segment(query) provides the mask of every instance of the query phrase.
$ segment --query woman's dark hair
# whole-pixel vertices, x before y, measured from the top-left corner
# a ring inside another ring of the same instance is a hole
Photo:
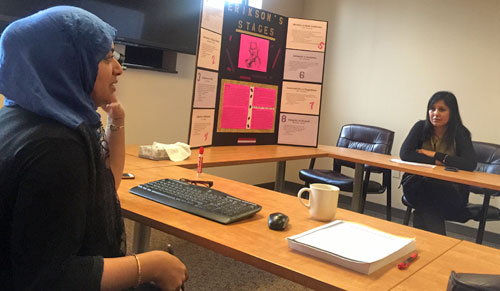
[[[457,100],[454,94],[450,92],[446,91],[439,91],[432,95],[428,102],[426,114],[426,120],[424,130],[424,140],[429,140],[434,134],[434,127],[430,121],[429,112],[430,108],[438,101],[442,100],[449,108],[450,112],[449,120],[447,124],[447,129],[445,134],[443,137],[445,141],[448,145],[453,145],[457,131],[461,127],[465,128],[463,125],[458,106]],[[465,130],[470,134],[466,128]]]

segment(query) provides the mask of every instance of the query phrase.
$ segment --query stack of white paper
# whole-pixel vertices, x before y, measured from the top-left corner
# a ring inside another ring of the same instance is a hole
[[[290,248],[300,251],[363,273],[368,274],[413,251],[416,247],[415,239],[396,236],[359,224],[338,220],[332,222],[297,235],[293,236],[287,238]]]

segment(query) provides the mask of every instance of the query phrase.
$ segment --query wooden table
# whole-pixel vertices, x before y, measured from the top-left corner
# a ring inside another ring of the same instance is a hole
[[[136,180],[123,180],[119,192],[123,212],[126,217],[143,224],[171,234],[222,254],[314,289],[321,290],[387,290],[396,286],[429,263],[459,243],[457,239],[442,236],[342,209],[338,209],[336,219],[358,222],[396,235],[415,237],[420,258],[405,271],[398,270],[395,262],[369,275],[364,275],[291,250],[288,246],[285,238],[324,224],[310,218],[307,209],[298,202],[296,197],[206,174],[205,179],[214,180],[214,188],[261,205],[263,209],[252,218],[228,225],[219,224],[163,205],[129,193],[128,189],[138,184],[167,177],[177,179],[182,177],[193,179],[197,176],[194,171],[178,167],[157,167],[148,169],[139,169],[134,172]],[[290,223],[286,230],[281,232],[268,229],[267,224],[268,215],[274,212],[282,212],[290,216]]]
[[[274,191],[283,192],[285,180],[286,160],[306,159],[320,157],[326,157],[327,153],[316,148],[275,145],[262,145],[254,146],[250,145],[248,146],[225,146],[207,147],[204,152],[204,156],[203,163],[204,167],[211,167],[271,162],[277,162],[275,184]],[[194,150],[190,157],[182,161],[176,162],[168,160],[156,161],[138,157],[139,145],[126,145],[125,173],[131,171],[135,174],[138,169],[178,166],[188,168],[197,168],[198,156]],[[148,226],[136,222],[134,229],[134,249],[137,251],[145,249],[149,242],[150,230]]]
[[[470,172],[466,171],[452,172],[444,170],[444,166],[437,166],[433,168],[397,163],[389,160],[396,157],[375,153],[352,149],[320,145],[317,149],[327,152],[329,157],[350,161],[356,163],[354,189],[351,210],[360,212],[361,204],[363,182],[362,184],[364,165],[367,164],[383,168],[416,174],[433,178],[470,185],[496,190],[500,190],[500,176],[482,172]]]
[[[356,163],[351,208],[350,209],[359,213],[361,209],[363,186],[363,173],[365,164],[439,179],[496,190],[500,190],[500,179],[497,175],[480,172],[471,172],[463,171],[455,172],[445,171],[443,165],[432,168],[402,164],[390,161],[393,156],[333,146],[320,145],[316,148],[276,145],[259,145],[257,146],[217,146],[205,148],[204,157],[204,167],[211,167],[271,162],[277,162],[275,186],[275,191],[282,192],[284,184],[286,161],[291,160],[330,157],[350,161]],[[156,161],[138,158],[138,145],[129,145],[126,149],[126,169],[130,170],[169,166],[179,166],[187,168],[196,168],[198,157],[194,153],[187,159],[179,162],[165,161]]]
[[[233,165],[255,164],[256,163],[277,162],[275,186],[275,191],[282,192],[284,187],[286,162],[288,160],[308,159],[313,158],[326,157],[327,153],[317,148],[277,145],[250,145],[246,146],[216,146],[204,148],[203,167],[213,167]],[[193,150],[191,156],[184,161],[174,162],[169,160],[157,161],[144,159],[138,157],[138,145],[128,145],[126,148],[126,163],[127,169],[133,170],[138,169],[171,166],[179,166],[187,168],[197,168],[198,158],[197,150]]]
[[[446,290],[450,274],[452,270],[458,273],[472,273],[493,274],[500,275],[500,250],[477,244],[465,241],[463,241],[417,272],[392,290]]]

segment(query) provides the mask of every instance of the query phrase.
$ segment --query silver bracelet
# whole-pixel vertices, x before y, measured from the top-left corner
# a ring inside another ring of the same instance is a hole
[[[445,156],[443,159],[443,164],[446,164],[446,160],[448,156],[446,153]]]

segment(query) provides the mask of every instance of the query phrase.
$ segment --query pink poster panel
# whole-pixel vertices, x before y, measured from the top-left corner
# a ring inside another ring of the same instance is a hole
[[[267,65],[269,50],[269,40],[264,39],[244,34],[241,34],[240,43],[238,63],[238,68],[263,72],[267,72]]]
[[[250,87],[236,84],[226,83],[224,86],[223,99],[222,106],[221,123],[220,127],[223,129],[245,129],[247,120],[248,112],[248,108],[250,92]]]
[[[251,129],[271,130],[274,129],[274,109],[253,109],[252,112]]]
[[[276,103],[277,93],[278,92],[274,89],[268,88],[254,87],[255,92],[254,90],[253,105],[256,107],[263,107],[274,108]]]

